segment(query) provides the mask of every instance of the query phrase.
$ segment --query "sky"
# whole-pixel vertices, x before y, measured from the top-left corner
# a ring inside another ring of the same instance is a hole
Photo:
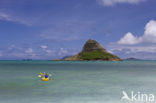
[[[64,57],[65,56],[70,56],[80,52],[84,44],[87,40],[91,38],[97,41],[108,51],[124,59],[125,58],[133,57],[143,59],[156,59],[156,0],[60,0],[0,0],[0,60],[27,59],[40,59],[44,60],[46,59],[50,60]]]

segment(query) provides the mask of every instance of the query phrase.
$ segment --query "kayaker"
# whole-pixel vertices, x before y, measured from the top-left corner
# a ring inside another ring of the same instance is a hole
[[[52,76],[52,74],[44,73],[40,72],[40,75],[37,76],[39,77],[44,81],[49,81],[51,76]]]
[[[50,77],[49,76],[46,72],[44,76],[46,77],[44,78],[46,78]]]

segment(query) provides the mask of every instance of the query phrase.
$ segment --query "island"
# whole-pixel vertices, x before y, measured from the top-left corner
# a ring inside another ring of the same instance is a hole
[[[86,43],[85,43],[81,52],[73,56],[65,58],[63,58],[63,60],[70,61],[84,61],[82,60],[93,61],[97,60],[106,61],[121,61],[121,59],[117,56],[110,53],[105,49],[96,41],[92,39],[88,39],[90,40],[86,41]]]
[[[140,59],[132,57],[130,58],[125,59],[123,60],[134,61],[142,60],[144,59]]]

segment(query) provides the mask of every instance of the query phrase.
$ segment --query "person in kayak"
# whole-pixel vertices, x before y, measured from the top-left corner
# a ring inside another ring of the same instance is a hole
[[[49,81],[51,76],[53,75],[51,74],[39,72],[41,73],[37,76],[40,78],[44,81]]]
[[[49,76],[46,72],[44,76],[46,78],[48,78]]]

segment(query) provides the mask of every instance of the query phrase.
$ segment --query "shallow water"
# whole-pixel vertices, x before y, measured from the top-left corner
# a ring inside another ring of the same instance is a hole
[[[156,61],[132,61],[110,62],[98,61],[90,62],[84,61],[86,62],[82,62],[58,61],[0,61],[0,103],[121,103],[122,92],[123,90],[127,92],[134,91],[134,92],[151,93],[156,94]],[[41,81],[37,76],[39,72],[43,72],[52,73],[53,77],[52,81],[47,82]]]

